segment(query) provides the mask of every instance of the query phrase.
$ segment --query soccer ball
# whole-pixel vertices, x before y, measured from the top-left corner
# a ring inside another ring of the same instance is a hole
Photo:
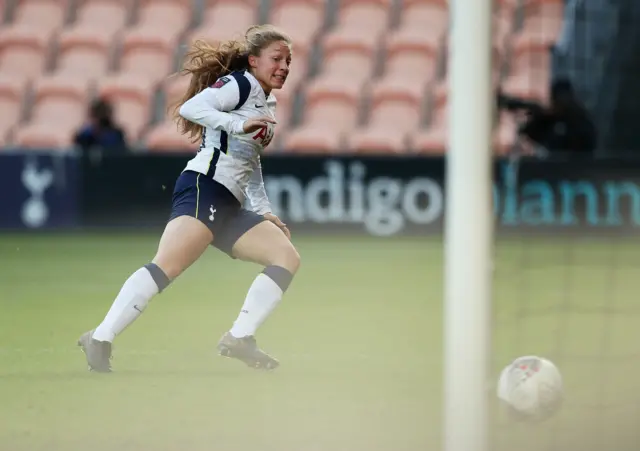
[[[499,377],[497,395],[505,406],[508,414],[511,418],[519,421],[536,422],[544,421],[558,412],[562,405],[564,399],[562,376],[557,367],[549,360],[535,356],[524,356],[517,359],[503,369]]]

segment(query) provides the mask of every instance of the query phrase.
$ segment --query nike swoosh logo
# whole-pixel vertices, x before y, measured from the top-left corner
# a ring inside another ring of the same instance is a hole
[[[255,108],[262,108],[263,106],[264,105],[255,104],[255,106],[254,104]]]

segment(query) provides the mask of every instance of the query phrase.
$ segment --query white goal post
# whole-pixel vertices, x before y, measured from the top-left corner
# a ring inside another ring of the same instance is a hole
[[[492,119],[494,102],[492,84],[492,0],[452,0],[450,4],[449,75],[449,132],[446,179],[444,322],[444,426],[443,445],[444,451],[488,451],[488,395],[486,389],[490,357],[490,329],[493,232],[491,163],[492,159]]]

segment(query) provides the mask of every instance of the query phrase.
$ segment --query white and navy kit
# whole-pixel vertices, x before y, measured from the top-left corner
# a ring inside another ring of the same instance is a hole
[[[274,125],[246,134],[243,130],[244,121],[261,116],[275,118],[276,99],[273,95],[267,96],[255,77],[247,72],[235,72],[220,78],[210,87],[197,94],[181,106],[180,113],[182,117],[203,127],[202,142],[199,150],[195,157],[189,161],[176,183],[174,191],[171,218],[187,215],[197,218],[210,228],[214,235],[213,245],[230,254],[234,242],[248,230],[264,219],[262,215],[271,212],[263,181],[260,155],[273,137]],[[247,200],[251,206],[250,211],[241,207]]]

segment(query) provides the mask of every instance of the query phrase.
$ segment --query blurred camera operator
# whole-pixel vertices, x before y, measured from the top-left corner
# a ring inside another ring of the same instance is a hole
[[[525,122],[519,126],[518,134],[527,138],[534,143],[544,148],[547,153],[567,153],[575,155],[593,155],[597,142],[596,129],[586,109],[575,95],[570,81],[562,78],[552,83],[550,107],[546,107],[539,104],[508,96],[498,93],[498,108],[513,112],[524,112],[526,116]]]
[[[113,109],[111,104],[103,99],[95,99],[89,107],[87,123],[76,133],[74,141],[85,153],[90,149],[97,148],[114,153],[123,153],[127,151],[127,147],[123,130],[117,125],[113,119]]]

